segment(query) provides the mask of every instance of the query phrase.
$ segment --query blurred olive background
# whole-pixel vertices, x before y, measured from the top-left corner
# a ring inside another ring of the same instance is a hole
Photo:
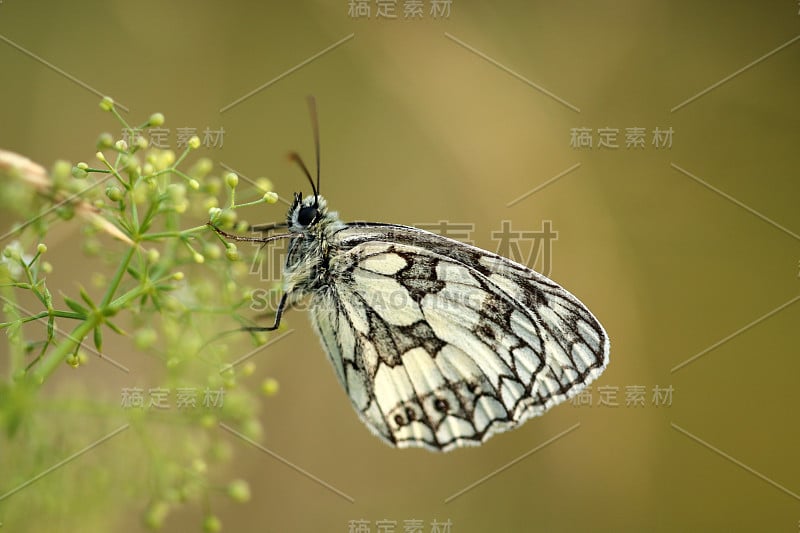
[[[450,17],[434,19],[427,0],[421,20],[403,20],[400,0],[397,20],[363,18],[348,17],[348,1],[240,3],[152,2],[28,2],[5,0],[0,4],[0,147],[20,152],[48,167],[55,159],[90,160],[98,132],[120,130],[97,106],[100,97],[10,45],[6,38],[129,108],[132,123],[163,111],[174,144],[177,127],[224,129],[224,146],[200,151],[250,177],[268,176],[284,199],[309,187],[284,155],[294,148],[313,166],[313,146],[304,96],[314,94],[318,100],[322,146],[322,191],[343,218],[414,224],[447,221],[474,224],[473,240],[485,249],[498,249],[492,235],[506,219],[518,230],[538,230],[549,219],[557,232],[550,275],[590,307],[610,333],[611,365],[593,387],[593,406],[564,405],[480,447],[445,454],[390,449],[370,434],[352,410],[302,312],[287,312],[284,323],[295,332],[256,356],[255,386],[266,375],[280,380],[280,394],[263,402],[264,446],[351,497],[351,502],[232,435],[230,473],[250,481],[254,497],[245,505],[216,500],[213,507],[228,531],[348,531],[350,520],[365,519],[376,532],[379,520],[422,520],[427,533],[433,520],[452,521],[451,531],[555,531],[796,530],[800,521],[800,476],[797,384],[800,366],[796,336],[800,305],[791,305],[676,371],[670,370],[798,295],[800,211],[798,205],[800,42],[792,44],[673,112],[676,106],[800,34],[797,2],[498,2],[452,1]],[[88,266],[70,239],[80,221],[62,226],[49,254],[66,291]],[[62,380],[89,379],[88,386],[114,401],[126,379],[96,364],[83,378],[63,371]],[[168,518],[165,531],[196,531],[201,518],[190,507]],[[224,111],[233,102],[352,33],[353,38]],[[446,36],[446,32],[572,105],[577,111],[513,76]],[[116,523],[126,531],[140,531],[142,502],[130,501]],[[572,431],[450,501],[445,499],[578,424]],[[284,205],[248,210],[247,218],[263,223],[284,218]],[[645,148],[625,149],[625,127],[646,128]],[[108,442],[104,460],[125,460],[128,435]],[[593,129],[594,148],[570,147],[572,128]],[[617,149],[598,148],[597,128],[618,128]],[[626,387],[646,387],[644,407],[625,406]],[[653,147],[652,129],[673,129],[672,148]],[[600,386],[616,387],[618,407],[598,406]],[[673,389],[672,406],[653,405],[655,386]],[[578,163],[577,168],[514,205],[506,205]],[[676,169],[674,164],[746,205],[740,206]],[[118,354],[134,372],[149,364]],[[63,468],[73,469],[98,458],[88,454]],[[36,498],[36,484],[12,498]],[[775,222],[771,224],[749,212],[749,207]]]

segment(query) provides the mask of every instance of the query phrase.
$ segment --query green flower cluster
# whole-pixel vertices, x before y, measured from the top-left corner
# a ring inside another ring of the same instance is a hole
[[[200,503],[205,513],[199,526],[216,532],[222,525],[211,509],[214,493],[242,503],[250,498],[249,486],[242,479],[220,484],[210,481],[209,470],[230,456],[230,435],[219,427],[233,428],[247,439],[259,438],[261,427],[257,417],[258,395],[271,396],[279,390],[272,377],[250,387],[241,385],[256,372],[253,362],[238,365],[229,345],[242,325],[252,325],[248,310],[256,277],[249,275],[248,255],[225,241],[205,224],[209,219],[218,227],[242,231],[249,225],[237,219],[237,208],[258,204],[274,204],[278,198],[267,179],[258,180],[245,194],[256,200],[235,204],[240,179],[233,173],[216,176],[211,160],[193,157],[201,141],[192,137],[181,154],[149,147],[146,138],[117,139],[105,132],[97,140],[97,164],[57,162],[49,173],[17,154],[0,153],[0,207],[23,218],[4,237],[11,240],[0,256],[0,295],[8,361],[0,376],[0,523],[22,525],[35,531],[52,522],[113,525],[113,507],[124,514],[123,498],[112,497],[110,488],[122,484],[140,507],[147,526],[159,528],[174,509],[188,502]],[[46,244],[58,225],[79,226],[79,239],[85,267],[56,293],[47,283],[61,268]],[[35,476],[115,426],[136,430],[120,430],[113,461],[97,446],[101,461],[84,460],[80,469],[66,466],[50,477]],[[103,383],[95,378],[85,383],[73,370],[96,364],[105,372],[123,371],[110,381],[146,394],[142,402],[120,402],[120,388],[98,392]],[[146,396],[147,391],[173,392],[192,390],[216,393],[214,405],[199,399],[178,409]],[[165,117],[157,112],[137,128],[131,127],[108,97],[99,106],[113,115],[127,132],[163,125]],[[67,485],[71,502],[97,501],[97,507],[83,506],[76,517],[76,507],[62,502]],[[268,341],[264,333],[238,333],[258,346]],[[135,355],[140,353],[148,364],[138,365]]]

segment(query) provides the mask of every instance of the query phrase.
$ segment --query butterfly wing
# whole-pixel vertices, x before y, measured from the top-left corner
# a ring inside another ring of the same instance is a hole
[[[406,226],[357,223],[337,232],[331,239],[332,250],[327,268],[331,282],[312,297],[311,318],[340,380],[364,422],[385,441],[399,447],[422,447],[445,452],[460,446],[480,444],[494,434],[510,429],[573,396],[600,375],[608,362],[609,340],[601,325],[580,301],[551,280],[513,261],[451,239]]]

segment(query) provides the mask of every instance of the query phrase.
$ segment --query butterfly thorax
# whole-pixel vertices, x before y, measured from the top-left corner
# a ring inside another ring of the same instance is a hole
[[[328,260],[332,243],[332,235],[347,226],[340,221],[336,212],[329,212],[324,198],[320,196],[309,196],[301,200],[299,195],[296,195],[294,205],[290,208],[287,218],[290,232],[298,235],[290,243],[283,274],[284,289],[292,301],[297,301],[310,293],[318,291],[329,284]]]

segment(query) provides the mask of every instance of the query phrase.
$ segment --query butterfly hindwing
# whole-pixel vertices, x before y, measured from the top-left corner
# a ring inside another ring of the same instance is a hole
[[[576,298],[547,278],[509,260],[471,246],[411,227],[376,224],[353,224],[333,234],[328,272],[330,284],[312,297],[312,320],[339,377],[357,411],[375,433],[398,447],[418,446],[445,451],[459,446],[480,444],[492,435],[518,425],[578,392],[602,372],[608,358],[608,340],[600,324]]]

